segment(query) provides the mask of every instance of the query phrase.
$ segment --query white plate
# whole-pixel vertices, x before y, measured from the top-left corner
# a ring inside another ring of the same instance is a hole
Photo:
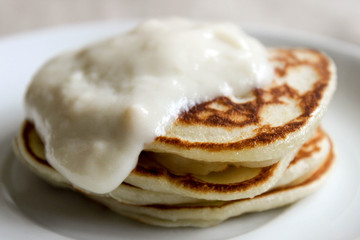
[[[0,180],[0,239],[7,239],[171,239],[224,239],[241,237],[243,239],[353,239],[360,236],[360,103],[360,49],[355,46],[325,38],[292,31],[270,28],[249,26],[245,29],[268,46],[302,46],[320,49],[328,53],[335,61],[338,67],[339,85],[330,108],[323,122],[324,127],[334,139],[338,156],[338,160],[336,168],[327,184],[316,193],[291,206],[261,213],[248,214],[239,218],[232,219],[216,227],[204,229],[183,228],[171,229],[148,226],[119,216],[75,193],[51,188],[19,164],[12,153],[11,141],[24,117],[22,102],[24,92],[27,84],[36,69],[48,58],[63,50],[75,47],[128,29],[136,23],[132,22],[109,22],[80,25],[24,34],[0,40]]]

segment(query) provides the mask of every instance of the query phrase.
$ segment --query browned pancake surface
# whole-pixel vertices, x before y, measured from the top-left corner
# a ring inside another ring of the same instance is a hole
[[[306,142],[304,144],[297,153],[295,157],[290,163],[288,167],[289,167],[294,164],[295,164],[305,158],[311,157],[314,153],[319,152],[321,149],[320,143],[324,138],[328,138],[330,141],[330,139],[320,126],[318,128],[314,136]]]
[[[174,125],[180,126],[195,125],[225,128],[231,130],[237,128],[243,128],[250,125],[257,125],[256,133],[253,137],[234,142],[217,143],[215,142],[194,142],[176,137],[162,136],[157,137],[154,141],[184,148],[199,148],[211,151],[238,150],[268,144],[287,137],[291,133],[298,131],[306,124],[311,116],[319,105],[324,93],[328,87],[331,80],[330,59],[323,54],[315,50],[307,49],[278,49],[274,50],[270,50],[270,59],[275,65],[275,79],[273,83],[270,87],[262,89],[255,89],[252,93],[254,97],[249,101],[238,103],[227,97],[219,97],[207,102],[202,103],[193,107],[188,111],[181,114]],[[296,101],[302,112],[299,116],[280,126],[261,125],[261,117],[260,112],[266,105],[283,104],[283,97],[293,99]],[[289,86],[286,82],[281,84],[277,82],[276,78],[286,77],[289,71],[304,66],[309,67],[317,73],[317,78],[308,92],[300,93],[296,88]],[[311,55],[311,59],[301,58],[296,53],[302,53]]]
[[[268,191],[260,195],[254,197],[254,199],[259,198],[266,197],[266,196],[282,192],[284,192],[303,187],[311,184],[317,181],[327,173],[330,169],[334,163],[335,157],[332,142],[331,145],[331,150],[327,157],[325,161],[317,171],[309,178],[305,181],[297,185],[284,187],[279,188]],[[145,206],[158,209],[168,210],[175,209],[185,209],[200,208],[204,208],[204,206],[200,205],[193,204],[187,205],[188,204],[176,205],[154,204]],[[213,205],[209,205],[205,208],[221,208],[238,202],[250,200],[248,199],[237,199],[239,200],[225,201],[218,201]]]

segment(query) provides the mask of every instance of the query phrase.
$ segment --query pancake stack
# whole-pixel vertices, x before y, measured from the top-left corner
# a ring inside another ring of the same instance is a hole
[[[168,128],[166,134],[147,144],[141,153],[136,167],[121,185],[113,191],[104,195],[91,194],[77,188],[47,163],[43,143],[37,133],[35,124],[25,121],[21,130],[14,142],[14,148],[20,160],[38,175],[53,185],[78,191],[107,206],[112,210],[122,215],[150,224],[170,227],[181,226],[206,227],[215,225],[227,219],[247,212],[262,211],[290,204],[314,192],[325,180],[329,173],[334,161],[333,147],[330,138],[319,126],[336,86],[336,71],[333,62],[326,56],[318,51],[307,49],[269,49],[269,58],[275,69],[275,74],[272,84],[266,88],[256,89],[242,98],[221,96],[210,101],[201,103],[180,114],[174,124]]]

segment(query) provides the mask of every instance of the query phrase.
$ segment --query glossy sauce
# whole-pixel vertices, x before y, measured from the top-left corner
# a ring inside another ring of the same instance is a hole
[[[271,83],[273,71],[267,59],[266,49],[256,40],[248,36],[236,26],[228,23],[196,23],[182,19],[146,20],[131,31],[107,40],[93,44],[80,50],[63,54],[48,62],[35,76],[28,89],[26,96],[27,118],[33,121],[46,146],[46,156],[51,165],[78,187],[86,191],[102,194],[112,191],[123,181],[136,166],[138,157],[145,144],[166,132],[166,127],[173,123],[179,113],[200,102],[222,95],[231,96],[240,96],[247,93],[256,87],[261,87]]]

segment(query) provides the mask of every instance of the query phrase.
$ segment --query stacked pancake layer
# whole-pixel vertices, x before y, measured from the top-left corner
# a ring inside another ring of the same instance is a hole
[[[157,137],[154,142],[148,144],[140,155],[137,166],[118,188],[106,195],[97,195],[80,191],[118,213],[151,224],[166,226],[191,226],[202,227],[211,226],[246,212],[261,211],[286,205],[306,196],[317,189],[326,178],[332,165],[334,156],[330,138],[318,126],[335,89],[336,81],[334,65],[328,57],[314,50],[298,49],[269,49],[270,57],[276,73],[272,85],[263,89],[256,89],[250,94],[241,98],[220,97],[208,102],[200,104],[181,114],[175,123],[167,129],[166,135]],[[47,163],[42,142],[36,131],[36,126],[29,122],[25,122],[21,132],[14,142],[15,149],[20,159],[42,178],[56,186],[78,190],[66,179]]]

